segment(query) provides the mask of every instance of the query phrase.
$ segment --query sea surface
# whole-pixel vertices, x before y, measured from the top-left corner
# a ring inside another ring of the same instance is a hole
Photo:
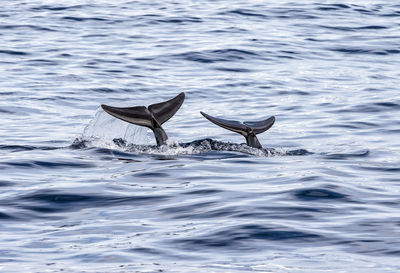
[[[0,272],[233,272],[400,272],[400,5],[398,1],[310,1],[169,0],[157,1],[74,1],[15,1],[1,1],[0,11]],[[100,108],[101,104],[123,107],[154,104],[169,99],[184,91],[186,99],[181,109],[163,126],[169,137],[168,145],[157,147],[151,131],[113,118]],[[257,136],[265,149],[248,148],[242,136],[214,125],[200,115],[200,111],[219,117],[242,121],[261,120],[275,115],[274,127]]]

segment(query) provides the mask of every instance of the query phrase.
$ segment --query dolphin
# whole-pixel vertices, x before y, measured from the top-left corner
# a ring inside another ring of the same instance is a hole
[[[226,129],[240,134],[244,136],[246,140],[247,145],[251,147],[261,149],[262,147],[256,135],[262,133],[266,131],[272,127],[275,121],[275,117],[273,115],[267,119],[259,121],[249,121],[241,122],[233,120],[228,120],[211,116],[203,112],[200,112],[204,117],[213,123],[221,127]]]
[[[113,116],[120,119],[133,124],[143,126],[150,128],[153,132],[156,140],[157,146],[160,146],[165,144],[168,138],[168,137],[161,125],[170,119],[179,109],[183,103],[185,96],[184,92],[182,92],[175,97],[167,101],[162,102],[150,105],[147,107],[143,106],[139,106],[124,108],[115,107],[102,104],[101,106],[105,112]]]

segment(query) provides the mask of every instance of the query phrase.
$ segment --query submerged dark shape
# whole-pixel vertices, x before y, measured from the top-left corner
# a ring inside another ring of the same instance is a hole
[[[147,107],[143,106],[139,106],[124,108],[115,107],[104,105],[100,106],[109,114],[115,117],[130,123],[137,125],[144,126],[150,128],[153,132],[155,136],[156,140],[158,146],[165,144],[168,138],[167,134],[161,126],[161,125],[167,121],[178,111],[182,104],[185,98],[184,91],[175,97],[167,101],[151,105]]]
[[[262,133],[271,128],[275,121],[275,117],[273,115],[267,119],[259,121],[252,121],[242,122],[231,120],[227,120],[220,118],[213,117],[203,112],[199,112],[207,119],[217,125],[228,130],[238,133],[242,135],[246,138],[246,142],[248,146],[255,148],[263,148],[256,136],[258,134]]]

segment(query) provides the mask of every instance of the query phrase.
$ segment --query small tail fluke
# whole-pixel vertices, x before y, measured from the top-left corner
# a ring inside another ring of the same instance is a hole
[[[226,129],[240,134],[244,136],[246,140],[247,145],[256,148],[262,148],[262,146],[256,136],[256,135],[266,131],[267,130],[272,127],[275,121],[275,117],[273,116],[265,120],[258,121],[254,121],[242,122],[231,120],[227,120],[220,118],[213,117],[203,112],[200,112],[205,118],[217,125]]]
[[[120,119],[133,124],[143,126],[150,128],[153,132],[155,136],[156,140],[158,146],[165,144],[168,137],[161,125],[167,121],[178,111],[182,104],[185,98],[185,94],[182,92],[174,98],[164,102],[153,104],[148,107],[143,106],[139,106],[124,108],[114,107],[106,105],[101,105],[104,111],[113,116]]]

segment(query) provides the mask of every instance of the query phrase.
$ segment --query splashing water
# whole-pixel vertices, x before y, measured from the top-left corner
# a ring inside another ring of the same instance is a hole
[[[99,108],[96,113],[94,117],[85,128],[81,137],[79,140],[89,142],[92,146],[112,148],[117,147],[113,139],[124,139],[126,142],[131,143],[140,144],[144,145],[150,143],[150,136],[147,128],[138,126],[122,121],[111,116]]]

